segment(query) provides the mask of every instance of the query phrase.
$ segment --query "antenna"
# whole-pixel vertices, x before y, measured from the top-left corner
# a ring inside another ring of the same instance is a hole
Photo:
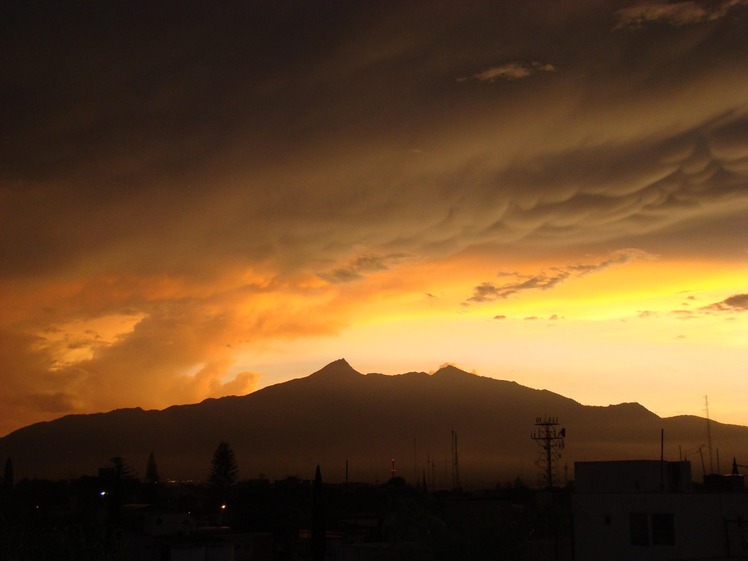
[[[430,484],[429,486],[433,489],[433,480],[431,477],[431,465],[430,452],[427,451],[426,458],[426,471],[428,475],[428,480]]]
[[[706,471],[703,452],[704,443],[696,448],[685,453],[683,457],[683,461],[688,461],[688,455],[697,452],[699,453],[702,466],[702,474],[705,478],[706,474]]]
[[[413,481],[415,486],[418,481],[418,475],[417,452],[417,441],[415,436],[413,439]]]
[[[452,445],[452,485],[453,489],[459,489],[461,485],[460,479],[458,455],[457,434],[453,429],[451,433]]]
[[[541,448],[537,464],[545,473],[545,483],[548,488],[552,488],[557,481],[558,475],[558,462],[561,456],[561,451],[564,447],[564,439],[566,435],[565,427],[558,430],[556,427],[560,424],[557,417],[536,417],[535,424],[538,428],[531,433],[531,439],[535,440]]]
[[[427,463],[430,469],[431,487],[432,490],[436,488],[436,467],[435,460],[427,453]]]
[[[709,408],[708,397],[706,394],[704,397],[705,401],[706,421],[707,434],[707,438],[709,457],[710,474],[714,473],[713,461],[712,446],[711,430],[709,412]]]
[[[451,463],[451,470],[452,488],[454,489],[456,487],[455,480],[456,482],[454,456],[455,458],[455,432],[452,428],[450,436],[450,443],[451,449],[450,447]]]

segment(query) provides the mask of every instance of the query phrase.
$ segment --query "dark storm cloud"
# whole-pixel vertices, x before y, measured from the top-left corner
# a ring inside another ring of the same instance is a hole
[[[666,217],[685,216],[711,205],[721,205],[732,199],[742,200],[748,176],[744,167],[746,152],[737,145],[748,141],[748,121],[745,116],[729,115],[703,126],[675,136],[655,139],[640,139],[634,144],[616,146],[615,150],[602,146],[549,155],[529,165],[514,166],[502,172],[496,179],[497,183],[512,186],[515,204],[506,209],[501,229],[521,232],[525,227],[536,237],[547,239],[558,236],[565,237],[575,230],[596,231],[601,235],[619,233],[628,228],[648,229],[661,227]],[[743,140],[728,138],[738,133]]]
[[[0,191],[4,208],[0,240],[5,275],[28,275],[60,270],[123,267],[204,276],[230,262],[262,262],[293,271],[321,260],[334,260],[329,278],[353,280],[362,272],[349,264],[360,253],[447,254],[479,243],[574,243],[656,232],[699,214],[719,213],[728,203],[745,203],[746,102],[739,95],[744,54],[736,38],[746,22],[733,20],[695,45],[675,39],[671,50],[655,49],[655,38],[611,33],[605,24],[617,7],[590,25],[584,7],[570,9],[551,3],[508,11],[499,4],[475,4],[468,8],[436,3],[431,18],[415,7],[289,4],[282,10],[272,3],[230,3],[205,12],[194,2],[177,12],[137,2],[127,9],[15,5],[17,15],[4,39],[3,110],[4,133],[0,158]],[[580,25],[586,21],[590,34],[566,34],[560,44],[548,34],[559,25]],[[631,44],[642,51],[628,61],[615,58]],[[697,84],[691,76],[707,67],[716,74]],[[706,54],[717,51],[725,56],[713,69]],[[712,93],[709,82],[718,83],[724,66],[721,94]],[[689,90],[689,108],[672,94]],[[683,75],[652,76],[663,66]],[[541,72],[545,80],[510,80]],[[454,76],[472,77],[457,84]]]
[[[607,257],[594,263],[572,264],[561,267],[551,267],[548,273],[544,272],[534,275],[525,275],[517,273],[500,273],[499,276],[512,278],[512,282],[505,282],[498,284],[485,282],[475,288],[472,296],[466,302],[483,303],[507,298],[522,291],[531,290],[548,290],[555,287],[571,278],[579,278],[595,272],[603,270],[613,265],[624,264],[634,261],[655,259],[652,255],[637,249],[627,249],[614,252]]]
[[[745,0],[725,0],[714,2],[698,2],[690,1],[666,3],[662,2],[642,3],[616,11],[618,21],[616,28],[629,28],[638,29],[647,24],[659,22],[677,26],[687,25],[716,20],[727,15],[731,10],[748,4]]]

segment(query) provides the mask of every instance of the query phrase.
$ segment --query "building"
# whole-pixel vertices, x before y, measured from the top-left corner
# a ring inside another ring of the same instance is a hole
[[[639,461],[575,462],[575,490],[573,501],[575,559],[579,561],[655,561],[748,559],[748,496],[743,489],[743,475],[710,476],[709,485],[697,487],[692,484],[690,462]]]

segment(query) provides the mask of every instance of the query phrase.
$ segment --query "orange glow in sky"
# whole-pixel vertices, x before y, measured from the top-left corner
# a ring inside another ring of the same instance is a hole
[[[233,5],[205,13],[200,8],[134,7],[125,17],[115,6],[93,14],[80,7],[20,5],[4,39],[0,213],[0,434],[63,415],[132,407],[156,408],[243,393],[310,373],[343,356],[360,372],[429,371],[449,362],[479,374],[551,390],[590,405],[636,401],[660,415],[700,414],[705,393],[714,420],[748,425],[740,397],[748,393],[748,51],[748,3],[723,0],[706,4],[609,1],[590,5],[546,1],[508,8],[501,2],[370,4]]]

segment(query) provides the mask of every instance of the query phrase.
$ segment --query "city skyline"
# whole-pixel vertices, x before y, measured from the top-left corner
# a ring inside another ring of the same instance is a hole
[[[390,4],[230,3],[215,8],[188,1],[177,9],[145,3],[92,7],[15,3],[3,9],[10,24],[2,40],[2,148],[0,158],[0,357],[2,377],[0,434],[58,416],[131,407],[154,408],[249,392],[311,372],[342,356],[358,371],[395,374],[453,363],[468,371],[553,391],[593,406],[636,401],[659,415],[702,414],[707,393],[712,419],[748,426],[742,395],[748,390],[748,220],[748,1],[708,2],[456,3],[442,2]]]

